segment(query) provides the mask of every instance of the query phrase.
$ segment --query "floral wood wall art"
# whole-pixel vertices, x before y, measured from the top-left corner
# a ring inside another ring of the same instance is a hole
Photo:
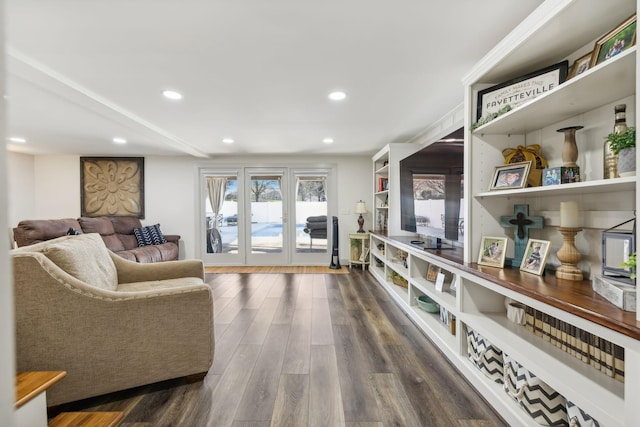
[[[106,157],[80,157],[81,185],[81,216],[94,217],[107,215],[112,216],[136,216],[144,219],[144,158],[138,157],[124,157],[120,158]]]

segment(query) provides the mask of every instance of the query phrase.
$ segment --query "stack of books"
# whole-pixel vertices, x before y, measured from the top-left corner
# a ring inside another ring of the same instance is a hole
[[[619,381],[624,382],[624,348],[605,339],[531,307],[527,306],[525,310],[525,328],[536,335],[582,361],[589,364],[594,368]]]

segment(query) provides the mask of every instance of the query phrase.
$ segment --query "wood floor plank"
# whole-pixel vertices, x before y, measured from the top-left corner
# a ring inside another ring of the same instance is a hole
[[[348,422],[346,423],[346,427],[384,427],[384,424],[381,422],[361,422],[358,421],[354,422]]]
[[[274,280],[278,278],[278,275],[260,274],[250,275],[255,286],[255,290],[246,301],[243,308],[248,309],[258,309],[261,307],[271,288],[274,284]]]
[[[283,374],[309,374],[310,366],[311,338],[311,310],[305,309],[295,310],[291,325],[291,329],[286,348],[282,371]]]
[[[225,427],[233,424],[235,414],[240,401],[239,397],[244,393],[257,359],[261,350],[261,346],[257,345],[241,345],[237,349],[232,360],[222,376],[217,386],[212,393],[212,404],[207,426],[212,427]]]
[[[263,344],[268,332],[280,300],[277,298],[265,298],[263,303],[246,332],[241,342],[243,344]]]
[[[298,309],[312,309],[313,291],[313,276],[309,275],[298,275],[300,285],[298,293],[295,307]]]
[[[415,412],[413,407],[410,402],[404,389],[394,374],[371,374],[371,379],[380,412],[381,421],[384,425],[401,426],[417,426],[428,425],[431,420],[420,420]]]
[[[344,412],[342,404],[342,398],[338,375],[337,362],[334,346],[330,345],[312,346],[311,357],[310,388],[309,396],[309,427],[339,427],[345,425]]]
[[[286,342],[290,331],[290,325],[272,325],[265,340],[246,388],[241,399],[234,418],[237,421],[267,421],[271,420],[284,359],[285,347],[282,343]]]
[[[313,275],[312,280],[313,278],[312,287],[313,287],[312,294],[313,298],[327,298],[327,293],[325,281],[325,275]]]
[[[377,373],[387,373],[391,372],[391,366],[392,362],[388,357],[385,351],[383,344],[380,343],[375,334],[371,334],[371,325],[368,324],[368,317],[363,313],[361,309],[349,310],[349,325],[353,328],[354,332],[355,345],[359,346],[361,353],[363,357],[361,363],[364,363],[368,372]]]
[[[309,375],[297,375],[285,374],[281,376],[279,385],[271,423],[271,427],[297,427],[309,425]]]
[[[370,373],[366,369],[366,365],[361,362],[363,356],[360,349],[355,343],[354,333],[351,327],[347,325],[334,325],[334,332],[336,355],[340,385],[346,422],[357,421],[379,420],[379,413],[373,389],[369,380]]]
[[[330,345],[334,344],[334,341],[332,329],[331,318],[328,301],[326,298],[313,298],[312,303],[311,340],[311,345]]]
[[[254,318],[258,310],[241,310],[231,325],[226,330],[223,336],[216,340],[215,352],[213,365],[209,372],[216,374],[223,374],[232,358],[246,331],[252,323]]]
[[[273,319],[273,324],[289,324],[292,322],[294,311],[295,313],[298,295],[301,285],[296,275],[295,280],[287,280],[285,283],[285,288],[280,298],[280,302]]]

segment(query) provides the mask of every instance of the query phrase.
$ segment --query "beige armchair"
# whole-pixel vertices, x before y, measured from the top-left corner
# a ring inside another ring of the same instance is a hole
[[[47,394],[47,405],[51,406],[164,380],[181,377],[204,377],[212,364],[214,352],[213,304],[211,290],[204,282],[204,269],[201,260],[185,260],[147,264],[141,264],[123,259],[107,250],[99,234],[86,234],[77,236],[66,236],[11,251],[15,290],[17,371],[61,370],[68,373],[65,380],[53,386]]]

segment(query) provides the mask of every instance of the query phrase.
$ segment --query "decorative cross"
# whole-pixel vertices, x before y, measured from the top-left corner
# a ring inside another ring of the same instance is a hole
[[[539,229],[543,228],[544,217],[529,216],[529,205],[520,205],[516,204],[514,207],[514,216],[502,216],[500,219],[500,225],[506,228],[515,228],[514,232],[515,250],[513,259],[508,261],[512,267],[519,267],[524,256],[529,236],[529,229],[532,228]]]

